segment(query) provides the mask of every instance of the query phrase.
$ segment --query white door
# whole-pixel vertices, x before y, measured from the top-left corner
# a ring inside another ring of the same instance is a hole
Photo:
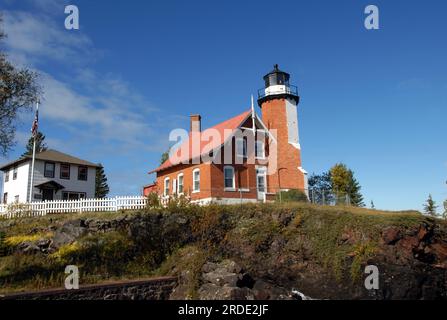
[[[265,201],[266,193],[267,189],[266,176],[266,171],[265,167],[261,167],[256,169],[257,192],[257,197],[259,201]]]

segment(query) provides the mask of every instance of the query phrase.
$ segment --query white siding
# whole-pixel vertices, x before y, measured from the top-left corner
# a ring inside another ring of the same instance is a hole
[[[288,134],[288,142],[293,146],[298,149],[300,149],[299,138],[298,126],[297,107],[295,103],[288,99],[286,99],[286,114],[287,118]]]
[[[9,170],[9,181],[7,182],[4,181],[5,174],[3,174],[3,192],[1,195],[1,203],[3,200],[3,194],[8,193],[7,203],[12,203],[15,201],[15,197],[19,195],[19,202],[26,202],[27,200],[28,188],[27,190],[28,185],[29,171],[30,170],[28,161],[17,166],[17,178],[15,181],[13,178],[13,166]]]
[[[92,167],[88,167],[87,181],[78,180],[78,165],[70,164],[70,179],[60,179],[60,163],[55,163],[55,173],[54,178],[50,178],[44,177],[44,167],[45,161],[39,160],[35,160],[34,178],[33,185],[35,186],[52,180],[64,186],[64,189],[54,194],[54,200],[62,199],[62,192],[66,191],[86,194],[86,198],[94,198],[95,194],[95,184],[96,168]],[[3,193],[8,193],[7,203],[12,203],[15,201],[15,197],[19,195],[19,202],[27,202],[30,185],[31,165],[31,161],[28,161],[17,166],[18,170],[17,179],[13,181],[13,166],[9,170],[9,182],[4,181],[5,173],[2,178],[3,187],[0,202],[3,202]],[[42,193],[38,188],[34,188],[33,193],[33,201],[39,201],[40,199],[35,198],[34,195]]]
[[[60,179],[60,163],[56,163],[55,167],[55,171],[54,178],[50,178],[44,177],[44,167],[45,161],[40,160],[36,160],[35,164],[34,177],[34,186],[41,184],[48,181],[54,181],[60,184],[65,187],[63,190],[59,190],[54,196],[54,200],[62,199],[62,192],[66,191],[77,192],[82,192],[86,193],[86,198],[94,198],[95,194],[95,183],[96,169],[92,167],[88,167],[87,181],[78,180],[78,165],[70,164],[70,179]],[[34,188],[33,194],[40,194],[40,189]]]

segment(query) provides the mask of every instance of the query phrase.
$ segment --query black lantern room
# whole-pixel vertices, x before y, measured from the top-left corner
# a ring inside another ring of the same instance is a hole
[[[295,101],[298,105],[299,99],[297,87],[289,84],[290,74],[279,69],[278,64],[274,64],[274,69],[263,77],[266,86],[258,91],[258,102],[259,106],[266,101],[273,99],[283,98],[287,98]]]
[[[289,86],[289,81],[290,75],[287,73],[283,71],[279,70],[278,64],[275,64],[273,70],[269,73],[263,77],[263,78],[265,82],[265,88],[276,85],[284,85]]]

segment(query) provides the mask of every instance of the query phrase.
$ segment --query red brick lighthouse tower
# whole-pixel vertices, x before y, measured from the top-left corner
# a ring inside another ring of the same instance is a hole
[[[280,190],[295,189],[299,189],[307,193],[307,173],[301,166],[301,149],[299,141],[297,110],[299,99],[297,87],[289,84],[290,75],[278,69],[278,65],[275,65],[273,70],[263,77],[266,86],[258,91],[258,103],[262,111],[262,120],[269,130],[273,129],[277,129],[277,169],[275,173],[271,173],[268,177],[268,189],[274,192]]]

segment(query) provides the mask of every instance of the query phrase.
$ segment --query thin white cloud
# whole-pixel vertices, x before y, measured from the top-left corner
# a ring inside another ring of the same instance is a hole
[[[8,34],[7,47],[9,57],[22,65],[31,66],[41,74],[41,82],[44,92],[40,112],[41,128],[51,128],[51,133],[60,132],[56,134],[46,134],[46,140],[49,147],[80,156],[84,155],[89,160],[109,164],[109,179],[113,193],[132,193],[139,192],[139,186],[149,181],[146,172],[150,169],[150,163],[146,162],[151,152],[162,153],[169,145],[166,123],[173,127],[185,121],[184,117],[176,115],[167,115],[156,108],[141,94],[135,91],[130,84],[119,76],[111,73],[98,73],[88,64],[98,58],[98,52],[90,38],[81,32],[66,31],[57,17],[51,14],[63,1],[47,0],[39,4],[37,0],[27,0],[36,7],[41,6],[41,10],[33,13],[9,10],[4,12],[5,29]],[[18,150],[24,147],[29,137],[28,129],[17,132]],[[59,73],[44,72],[50,63]],[[26,114],[22,120],[26,123],[31,123],[32,114]],[[61,67],[54,67],[54,63],[59,63]],[[64,64],[70,67],[64,69]]]
[[[4,23],[4,28],[7,35],[5,43],[11,57],[14,61],[22,64],[26,61],[28,65],[35,65],[37,62],[50,60],[62,62],[79,63],[85,61],[86,58],[95,59],[95,51],[91,40],[80,31],[69,31],[64,28],[63,24],[56,23],[55,20],[42,13],[32,13],[20,11],[6,11],[3,13]]]

